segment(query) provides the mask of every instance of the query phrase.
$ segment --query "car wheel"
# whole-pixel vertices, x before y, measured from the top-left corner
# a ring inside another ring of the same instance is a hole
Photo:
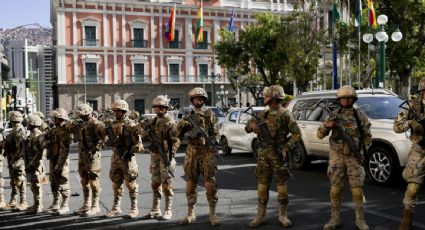
[[[290,157],[291,163],[293,169],[301,169],[306,168],[309,164],[310,162],[308,158],[304,147],[302,143],[298,143],[296,147],[292,150]]]
[[[220,144],[223,152],[223,154],[227,155],[231,155],[231,153],[232,149],[229,147],[228,142],[226,137],[222,137],[220,140]]]
[[[258,152],[260,145],[259,147],[259,143],[258,139],[254,139],[251,145],[254,158],[257,159],[258,159]]]
[[[365,168],[367,173],[373,181],[379,184],[386,184],[390,183],[397,171],[394,162],[394,160],[390,151],[385,148],[380,146],[375,146],[377,147],[372,147],[366,157],[365,162]]]

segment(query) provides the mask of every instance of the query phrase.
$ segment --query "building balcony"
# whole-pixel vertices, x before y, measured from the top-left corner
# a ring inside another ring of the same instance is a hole
[[[83,42],[83,46],[98,46],[99,44],[99,40],[97,39],[84,39]]]
[[[134,48],[146,48],[149,46],[147,45],[148,41],[146,40],[131,40],[131,42],[130,46]]]
[[[169,75],[171,76],[165,75],[161,75],[160,78],[160,83],[165,84],[171,84],[175,83],[184,84],[211,84],[214,79],[214,83],[230,83],[229,80],[222,76],[218,78],[213,79],[209,77],[192,75]]]
[[[211,44],[209,43],[195,43],[195,49],[209,49],[211,48]]]
[[[183,4],[183,1],[185,0],[146,0],[151,2],[166,3],[170,3]]]
[[[294,9],[293,4],[290,4],[296,1],[287,0],[285,5],[285,1],[281,0],[276,0],[272,1],[268,0],[221,0],[220,2],[220,6],[223,7],[234,7],[239,8],[254,9],[258,9],[274,11],[293,11]]]
[[[167,43],[166,46],[167,48],[174,49],[183,49],[183,43],[180,41],[176,41],[178,42],[165,42]]]
[[[151,77],[148,75],[130,75],[126,77],[128,78],[127,79],[126,83],[135,84],[141,83],[150,84],[152,83]]]
[[[103,84],[104,82],[104,78],[103,76],[95,75],[82,75],[78,76],[77,84]]]

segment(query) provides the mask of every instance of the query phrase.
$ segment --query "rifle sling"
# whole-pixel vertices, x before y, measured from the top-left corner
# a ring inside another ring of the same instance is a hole
[[[354,110],[354,115],[356,122],[357,126],[360,130],[360,137],[361,141],[363,141],[363,137],[365,136],[363,132],[363,131],[359,117],[358,112],[355,108],[351,108]],[[342,108],[340,107],[338,111],[338,114],[341,115],[341,112]]]

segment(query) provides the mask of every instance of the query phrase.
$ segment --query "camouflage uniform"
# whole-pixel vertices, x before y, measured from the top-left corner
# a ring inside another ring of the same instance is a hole
[[[17,111],[9,112],[9,119],[13,124],[13,128],[9,135],[6,137],[5,148],[5,153],[7,157],[9,168],[10,179],[10,183],[12,190],[11,199],[6,208],[16,208],[20,210],[26,210],[27,208],[26,195],[25,164],[21,154],[22,154],[22,143],[27,137],[26,130],[21,123],[23,119],[23,117],[21,113]],[[17,200],[18,190],[20,195],[20,205],[17,204]]]
[[[328,168],[328,174],[331,185],[330,191],[331,209],[331,218],[328,223],[324,226],[324,229],[333,229],[341,225],[340,214],[340,208],[344,183],[347,176],[352,194],[352,198],[355,205],[356,220],[356,224],[359,229],[369,229],[364,219],[363,185],[365,175],[363,167],[361,163],[355,157],[351,151],[347,143],[343,141],[337,128],[332,129],[325,127],[323,123],[319,128],[316,135],[320,139],[326,138],[332,130],[332,133],[329,139],[330,144],[330,148]],[[353,139],[356,144],[362,145],[368,150],[372,143],[372,138],[370,132],[370,123],[367,117],[362,111],[350,107],[348,108],[340,107],[332,112],[332,115],[327,117],[325,121],[329,121],[336,117],[340,119],[347,132]],[[357,101],[357,95],[354,88],[350,86],[343,86],[337,92],[337,99],[353,97]],[[355,112],[357,114],[360,124],[356,121]],[[360,152],[363,156],[363,151]]]
[[[117,139],[113,145],[113,154],[111,160],[110,178],[113,184],[114,198],[114,203],[112,209],[106,213],[107,218],[122,214],[122,211],[120,205],[123,193],[123,189],[122,186],[124,181],[129,191],[131,203],[131,209],[127,217],[133,218],[138,215],[137,199],[138,197],[138,167],[134,153],[141,152],[143,151],[143,146],[141,142],[141,133],[134,122],[124,115],[124,117],[120,120],[115,120],[112,124],[113,131]],[[126,112],[128,111],[128,104],[123,100],[118,100],[112,104],[112,110]]]
[[[160,208],[159,209],[161,196],[160,186],[162,185],[162,189],[165,196],[165,207],[162,219],[171,219],[172,215],[171,204],[172,206],[173,190],[173,180],[176,162],[175,163],[174,155],[181,144],[178,135],[177,126],[174,118],[167,114],[166,113],[163,117],[157,116],[147,121],[153,132],[159,144],[162,146],[165,153],[170,161],[170,165],[166,166],[164,161],[159,151],[152,143],[149,148],[151,155],[150,171],[151,175],[151,186],[153,193],[153,202],[151,210],[149,214],[144,217],[146,218],[159,218],[162,214]],[[153,101],[153,107],[162,107],[168,110],[169,106],[169,100],[163,96],[158,96]],[[171,147],[172,156],[169,156],[169,150]]]
[[[286,227],[291,226],[292,222],[288,218],[286,214],[286,210],[288,202],[287,180],[289,176],[288,168],[284,166],[283,162],[277,157],[272,145],[261,144],[263,137],[260,132],[259,136],[260,147],[258,151],[258,155],[256,171],[256,175],[258,183],[258,210],[257,217],[250,223],[250,227],[257,227],[263,224],[266,212],[267,205],[269,197],[269,189],[274,175],[277,182],[277,190],[278,194],[277,199],[279,203],[279,220],[282,225]],[[290,111],[280,105],[280,102],[284,97],[283,87],[274,84],[273,86],[267,87],[263,90],[263,95],[269,97],[273,98],[278,100],[278,104],[275,109],[268,109],[259,113],[259,118],[266,124],[273,142],[273,143],[278,144],[282,152],[288,153],[296,146],[301,137],[300,130]],[[253,117],[246,125],[245,130],[249,133],[254,131],[251,127],[251,123],[257,123]],[[292,134],[290,138],[288,134]]]
[[[40,128],[38,129],[40,130],[44,133],[48,131],[49,130],[49,126],[46,122],[45,120],[45,116],[42,112],[38,111],[33,114],[36,115],[41,118],[43,122]]]
[[[138,121],[140,116],[139,112],[135,111],[132,111],[129,117],[130,119],[136,122]]]
[[[396,133],[404,132],[410,129],[412,134],[410,137],[412,145],[408,158],[407,163],[402,175],[406,182],[408,183],[403,202],[405,206],[403,212],[403,219],[399,229],[402,230],[411,228],[413,212],[414,214],[417,200],[417,195],[424,181],[425,175],[425,130],[421,123],[414,119],[414,113],[416,113],[420,116],[425,116],[425,100],[422,100],[425,88],[425,78],[421,78],[418,89],[421,91],[421,98],[414,99],[410,104],[410,110],[401,110],[396,119],[395,120],[393,128]]]
[[[69,149],[71,142],[71,131],[67,123],[69,120],[67,113],[64,109],[58,108],[51,113],[53,118],[61,119],[60,125],[56,126],[49,131],[48,138],[49,143],[47,153],[47,157],[50,161],[50,169],[49,167],[51,187],[53,197],[53,203],[48,209],[50,212],[62,215],[69,212],[69,198],[70,194],[69,175]],[[59,195],[62,194],[62,202],[59,207]]]
[[[211,225],[218,225],[216,214],[216,205],[218,200],[217,191],[217,185],[215,175],[217,170],[216,153],[214,149],[210,146],[203,137],[189,137],[186,152],[184,164],[184,169],[187,180],[186,189],[186,193],[188,204],[188,215],[180,222],[183,224],[189,224],[196,221],[194,207],[197,202],[197,188],[198,178],[200,174],[204,177],[204,185],[206,190],[206,194],[210,209],[210,221]],[[193,110],[194,117],[201,128],[208,132],[208,133],[212,139],[217,138],[218,134],[218,130],[216,126],[217,119],[214,113],[211,109],[201,108],[195,108]],[[186,117],[182,117],[184,118],[178,122],[178,128],[180,135],[191,131],[193,128],[189,121],[186,120]],[[207,94],[203,88],[195,88],[188,92],[192,102],[195,97],[203,97],[206,102],[207,98]]]
[[[3,170],[3,162],[4,158],[3,151],[3,147],[5,139],[2,132],[1,134],[0,132],[0,211],[7,207],[4,199],[4,187]]]
[[[31,189],[33,193],[34,201],[34,205],[29,208],[28,213],[32,214],[41,213],[43,208],[42,197],[42,184],[46,182],[45,173],[42,159],[45,151],[46,146],[45,137],[40,129],[43,123],[42,119],[35,115],[30,115],[28,118],[28,125],[35,127],[30,131],[30,135],[26,141],[25,150],[25,167],[28,179],[31,184]]]
[[[98,119],[91,115],[93,111],[91,107],[87,104],[81,104],[77,113],[81,116],[91,116],[88,121],[84,121],[79,131],[80,140],[78,146],[79,150],[78,163],[78,168],[80,176],[80,181],[83,189],[84,201],[83,206],[75,214],[83,214],[86,216],[91,216],[100,212],[99,201],[101,188],[100,187],[101,157],[101,150],[104,145],[104,125]],[[90,190],[92,195],[92,201],[89,200]]]

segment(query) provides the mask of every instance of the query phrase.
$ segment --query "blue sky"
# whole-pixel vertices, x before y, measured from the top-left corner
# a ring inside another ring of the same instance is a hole
[[[0,0],[0,28],[13,28],[22,25],[34,23],[39,23],[45,27],[51,27],[50,20],[50,0]]]

